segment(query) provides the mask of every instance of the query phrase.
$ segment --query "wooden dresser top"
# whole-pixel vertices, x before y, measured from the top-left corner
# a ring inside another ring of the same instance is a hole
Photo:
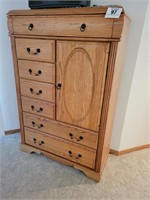
[[[8,12],[8,15],[11,16],[31,16],[54,15],[78,15],[101,14],[105,14],[108,8],[108,6],[95,6],[97,7],[92,7],[76,8],[60,8],[52,9],[54,8],[46,9],[41,9],[17,10],[12,10]],[[114,6],[117,7],[122,8],[121,6]],[[124,9],[123,9],[122,14],[124,14]],[[112,6],[110,7],[115,7],[113,6]]]

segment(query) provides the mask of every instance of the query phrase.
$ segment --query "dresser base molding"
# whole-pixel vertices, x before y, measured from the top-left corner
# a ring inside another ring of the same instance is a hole
[[[74,166],[74,168],[79,170],[83,172],[88,178],[93,180],[97,182],[99,182],[101,177],[101,174],[89,169],[79,165],[74,164],[73,168]]]
[[[79,170],[83,172],[87,177],[97,182],[99,182],[101,177],[101,174],[94,171],[90,169],[83,166],[77,164],[70,161],[57,156],[46,152],[33,147],[25,144],[21,144],[20,147],[22,151],[30,154],[33,153],[41,154],[51,159],[60,163],[74,167],[74,168]]]

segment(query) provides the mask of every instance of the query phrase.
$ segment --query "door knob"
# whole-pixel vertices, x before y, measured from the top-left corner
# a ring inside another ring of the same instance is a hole
[[[57,90],[60,90],[62,86],[61,82],[60,84],[59,82],[56,86]]]

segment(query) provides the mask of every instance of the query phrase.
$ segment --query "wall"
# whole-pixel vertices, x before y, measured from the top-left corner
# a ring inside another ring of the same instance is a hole
[[[8,35],[7,24],[7,12],[12,9],[22,9],[27,8],[27,0],[22,1],[18,0],[2,0],[0,1],[1,5],[1,9],[2,8],[0,13],[1,25],[0,30],[1,28],[1,37],[0,55],[2,56],[0,60],[1,60],[0,67],[1,76],[0,78],[1,82],[0,87],[1,92],[0,96],[0,100],[2,109],[3,120],[4,124],[4,129],[5,131],[14,129],[18,129],[19,127],[18,113],[17,106],[16,95],[15,84],[13,68],[11,52],[10,43]]]
[[[150,145],[150,57],[149,55],[148,57],[148,110],[147,108],[148,112],[148,142]],[[148,9],[147,14],[148,12],[147,16],[148,30],[148,37],[150,34],[150,0],[149,0]],[[150,37],[146,38],[148,39],[148,54],[150,55]]]
[[[1,73],[0,74],[0,136],[4,134],[4,132],[3,120],[2,113],[1,104],[2,94],[2,87],[1,89],[2,81],[2,73]],[[2,48],[0,48],[0,73],[1,71],[2,63]],[[2,44],[2,31],[0,31],[0,44]],[[2,24],[2,19],[0,16],[0,24]],[[2,2],[0,2],[0,6],[2,9]],[[0,14],[1,16],[1,12],[2,12],[0,9]],[[2,27],[0,27],[0,30],[2,30]]]
[[[148,42],[147,44],[148,36],[148,9],[147,11],[144,26],[139,49],[137,58],[134,72],[132,82],[129,98],[124,121],[121,140],[119,150],[127,149],[128,148],[142,145],[148,143]]]
[[[144,48],[146,38],[142,37],[142,42],[141,39],[142,33],[145,34],[146,30],[143,32],[145,17],[147,9],[147,5],[148,1],[146,0],[121,0],[123,1],[115,0],[107,0],[103,1],[93,0],[91,4],[110,5],[122,5],[125,9],[126,13],[130,16],[132,20],[127,50],[121,81],[119,94],[116,111],[114,124],[111,143],[111,148],[117,150],[122,150],[127,148],[131,148],[136,146],[143,145],[148,143],[147,138],[147,122],[146,109],[148,108],[146,104],[147,94],[147,90],[146,86],[148,79],[146,75],[147,66],[146,59],[146,48]]]
[[[1,103],[0,106],[0,136],[3,135],[4,135],[4,129],[3,124],[3,120],[1,108]]]

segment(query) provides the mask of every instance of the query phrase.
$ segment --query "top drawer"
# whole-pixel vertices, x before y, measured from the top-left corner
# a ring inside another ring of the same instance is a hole
[[[14,34],[38,35],[59,36],[67,36],[86,37],[99,37],[110,38],[112,37],[113,23],[113,19],[108,19],[104,18],[104,15],[93,15],[95,16],[89,15],[79,15],[75,16],[71,15],[66,15],[68,16],[58,16],[36,17],[32,16],[28,17],[21,17],[23,16],[15,17],[13,19],[13,26]]]

